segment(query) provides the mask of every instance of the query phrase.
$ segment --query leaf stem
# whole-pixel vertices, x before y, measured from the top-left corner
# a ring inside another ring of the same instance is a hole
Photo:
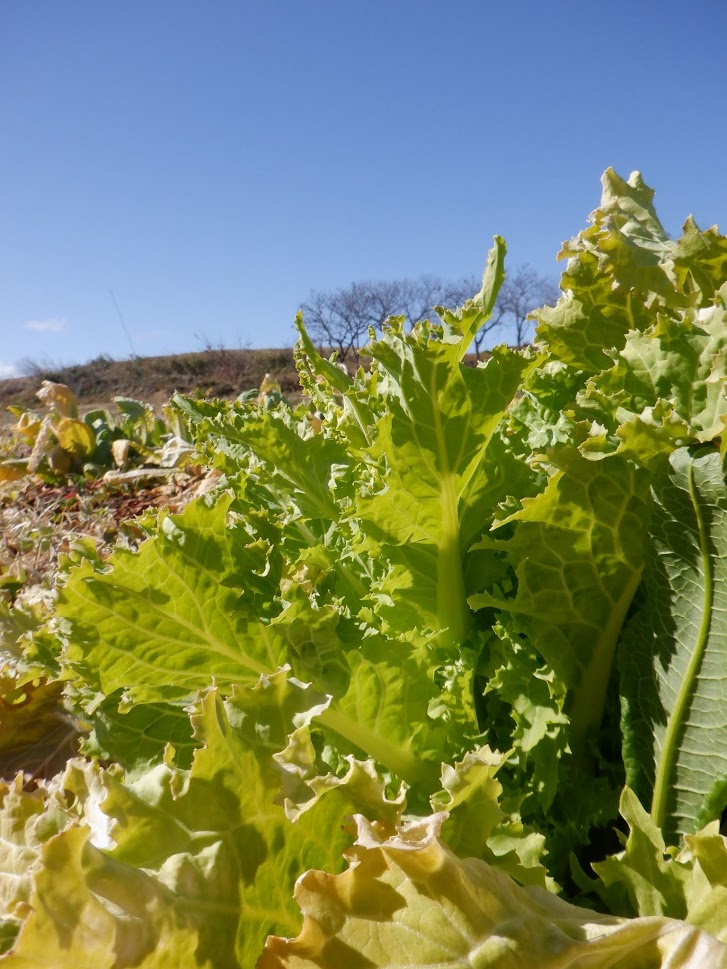
[[[576,760],[584,765],[587,757],[588,738],[598,729],[602,721],[609,681],[616,647],[626,614],[641,579],[642,569],[637,569],[632,575],[612,609],[608,621],[597,640],[590,662],[582,673],[580,683],[575,692],[574,702],[571,712],[571,749]]]
[[[417,757],[404,747],[391,742],[381,734],[364,725],[353,720],[341,712],[330,707],[315,718],[319,723],[335,732],[375,759],[412,786],[437,779],[437,765]]]
[[[470,617],[470,613],[466,597],[462,564],[457,496],[453,474],[448,473],[442,476],[441,495],[442,529],[442,538],[438,551],[437,574],[437,612],[441,626],[447,629],[447,637],[451,642],[459,644],[465,638]]]

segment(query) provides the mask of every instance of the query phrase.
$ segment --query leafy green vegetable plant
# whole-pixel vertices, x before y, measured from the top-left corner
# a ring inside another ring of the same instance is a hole
[[[72,473],[95,477],[111,469],[122,469],[141,464],[168,467],[178,466],[188,460],[193,450],[182,417],[170,411],[165,415],[168,420],[156,416],[151,405],[126,397],[113,398],[119,415],[113,416],[108,409],[94,409],[80,418],[76,397],[66,385],[45,380],[36,395],[49,410],[45,416],[13,406],[8,409],[16,416],[15,437],[31,451],[27,458],[11,458],[0,462],[0,482],[17,479],[26,474],[38,474],[50,480],[64,479]]]
[[[477,368],[463,362],[471,340],[491,312],[504,274],[505,244],[497,237],[476,298],[410,330],[396,318],[366,347],[372,366],[351,377],[316,352],[300,320],[297,362],[307,401],[293,410],[283,400],[175,401],[222,483],[179,515],[162,514],[137,552],[119,548],[106,563],[88,558],[60,580],[55,618],[28,639],[25,669],[64,681],[69,710],[85,734],[81,752],[56,779],[28,788],[10,777],[3,790],[1,864],[13,875],[4,891],[0,937],[8,966],[313,968],[390,967],[727,967],[727,842],[719,827],[727,803],[726,518],[727,239],[688,220],[681,239],[669,240],[653,209],[653,193],[636,173],[626,182],[609,169],[591,225],[563,247],[562,298],[539,311],[535,345],[522,351],[499,347]]]

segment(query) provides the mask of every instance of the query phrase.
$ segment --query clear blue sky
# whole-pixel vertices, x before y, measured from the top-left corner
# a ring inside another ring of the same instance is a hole
[[[559,244],[582,228],[600,196],[599,176],[609,164],[625,176],[637,168],[657,191],[657,207],[668,230],[675,234],[690,211],[702,227],[717,223],[727,232],[727,3],[723,0],[612,0],[608,2],[415,0],[125,0],[111,4],[88,0],[6,0],[0,7],[0,373],[7,375],[24,358],[74,363],[104,353],[123,358],[131,351],[109,291],[114,293],[137,353],[147,355],[199,348],[203,343],[276,347],[293,343],[292,317],[311,289],[329,289],[364,279],[382,279],[431,273],[454,277],[480,272],[493,233],[507,237],[510,265],[526,262],[556,277]]]

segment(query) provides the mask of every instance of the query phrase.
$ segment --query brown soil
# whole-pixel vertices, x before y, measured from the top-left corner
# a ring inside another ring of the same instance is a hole
[[[91,481],[78,480],[67,484],[51,485],[31,475],[14,482],[0,484],[0,574],[23,575],[22,584],[38,585],[50,583],[60,555],[69,550],[74,539],[90,538],[102,556],[108,555],[120,534],[131,544],[145,536],[133,523],[133,519],[149,509],[164,507],[173,512],[181,511],[188,501],[212,487],[216,481],[216,472],[204,473],[201,469],[193,468],[187,471],[174,473],[157,483],[153,479],[140,485],[110,484],[102,479]]]
[[[74,538],[90,538],[105,555],[120,533],[123,524],[151,507],[165,506],[177,512],[201,489],[205,488],[211,479],[196,468],[190,472],[175,474],[160,483],[142,481],[119,485],[103,480],[54,486],[32,476],[0,486],[0,577],[4,574],[24,575],[24,581],[32,585],[50,580],[60,556]],[[29,377],[0,381],[0,459],[28,452],[11,432],[16,418],[6,410],[10,404],[43,412],[36,393],[44,379],[68,385],[75,395],[83,412],[96,405],[107,407],[116,395],[141,399],[160,408],[175,391],[196,397],[234,398],[242,392],[258,388],[268,373],[280,384],[283,394],[294,401],[300,390],[291,349],[243,350],[212,349],[194,353],[114,361],[103,356],[84,364],[55,369],[40,367]],[[135,538],[133,525],[125,525],[127,540]]]

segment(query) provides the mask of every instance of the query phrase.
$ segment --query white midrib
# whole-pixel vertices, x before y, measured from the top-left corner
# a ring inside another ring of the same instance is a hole
[[[433,373],[430,387],[441,477],[440,494],[441,524],[442,531],[440,540],[437,567],[437,613],[441,628],[448,630],[448,638],[455,643],[460,643],[465,637],[469,620],[469,608],[466,601],[460,542],[459,506],[456,483],[456,475],[450,467],[445,437]]]

